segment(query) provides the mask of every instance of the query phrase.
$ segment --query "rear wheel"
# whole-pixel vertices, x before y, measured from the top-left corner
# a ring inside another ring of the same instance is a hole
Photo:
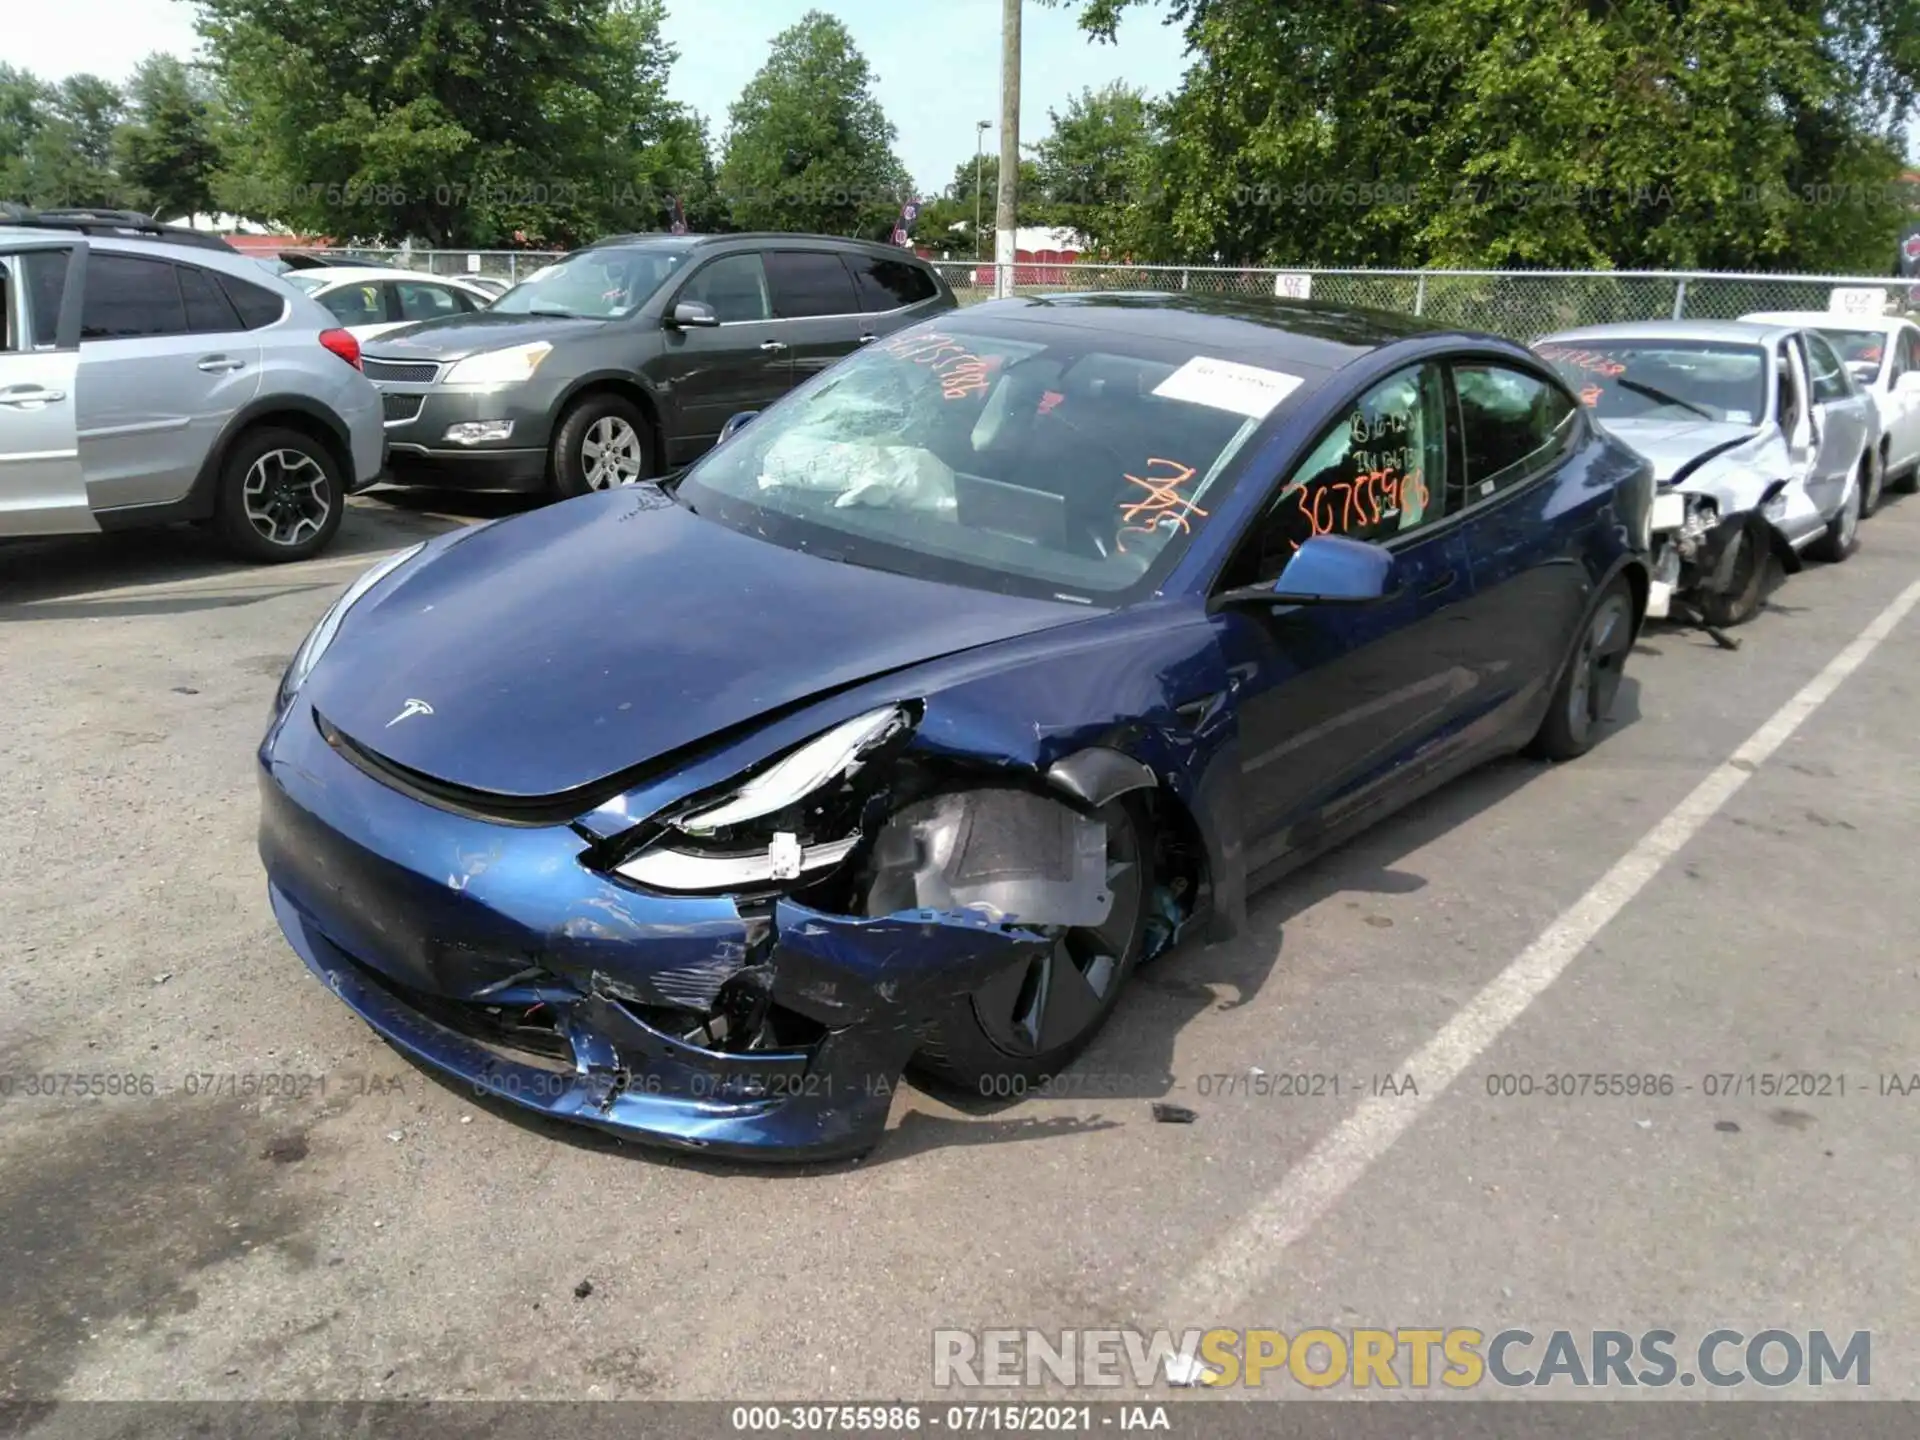
[[[306,559],[324,549],[340,526],[344,507],[344,491],[336,461],[325,447],[301,431],[269,426],[241,435],[223,460],[213,523],[223,542],[242,558],[268,564]]]
[[[1593,609],[1574,652],[1565,669],[1532,748],[1543,757],[1557,761],[1575,758],[1591,749],[1612,709],[1633,639],[1633,596],[1626,580],[1617,578],[1610,584]]]
[[[651,431],[638,406],[624,397],[610,392],[588,396],[570,410],[558,428],[553,442],[552,467],[554,490],[563,498],[635,484],[651,476]]]
[[[1820,537],[1807,547],[1807,553],[1817,559],[1830,563],[1841,563],[1852,554],[1856,546],[1866,472],[1871,461],[1864,456],[1859,471],[1849,484],[1839,510]],[[1868,456],[1876,454],[1870,450]]]
[[[1099,812],[1107,828],[1107,876],[1113,902],[1102,926],[1068,928],[1045,954],[1011,967],[969,995],[956,998],[939,1017],[917,1060],[918,1066],[952,1083],[989,1095],[1019,1094],[1009,1083],[1038,1080],[1063,1068],[1093,1038],[1112,1012],[1125,982],[1144,952],[1152,876],[1152,833],[1146,812],[1122,798]]]

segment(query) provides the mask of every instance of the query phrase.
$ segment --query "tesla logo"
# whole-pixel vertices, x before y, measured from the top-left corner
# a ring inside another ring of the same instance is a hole
[[[399,713],[384,728],[390,728],[413,716],[434,714],[434,708],[428,703],[420,699],[408,698]]]

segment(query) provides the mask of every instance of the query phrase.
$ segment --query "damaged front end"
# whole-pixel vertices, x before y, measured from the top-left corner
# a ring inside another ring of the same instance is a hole
[[[898,1078],[943,1008],[1049,956],[1070,930],[1103,924],[1114,903],[1103,809],[1131,792],[1150,805],[1153,772],[1109,750],[1040,772],[965,764],[913,748],[920,707],[899,703],[862,713],[728,780],[652,807],[653,790],[601,804],[590,823],[510,828],[398,793],[327,737],[322,723],[287,723],[263,750],[261,846],[278,919],[307,964],[392,1043],[475,1088],[542,1113],[671,1145],[719,1153],[809,1159],[863,1153],[880,1139]],[[1186,922],[1196,888],[1179,854],[1153,891],[1147,950],[1165,948]]]
[[[1798,556],[1776,528],[1787,482],[1778,479],[1758,491],[1748,506],[1737,506],[1727,493],[1667,486],[1655,498],[1651,519],[1651,580],[1647,610],[1648,619],[1677,616],[1705,623],[1722,645],[1734,645],[1719,634],[1719,626],[1741,623],[1758,607],[1766,563],[1775,559],[1789,573],[1799,568]]]

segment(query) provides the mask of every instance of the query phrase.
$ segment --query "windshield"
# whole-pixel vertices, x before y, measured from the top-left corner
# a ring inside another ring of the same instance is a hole
[[[679,247],[619,246],[581,251],[535,273],[489,306],[492,313],[563,316],[600,319],[618,319],[636,310],[686,261],[687,251]]]
[[[1760,346],[1713,342],[1621,339],[1547,344],[1536,347],[1593,413],[1604,421],[1637,419],[1717,421],[1754,425],[1766,409],[1766,353]]]
[[[1216,506],[1230,462],[1297,379],[1271,370],[1193,355],[1191,350],[1082,332],[1020,327],[1021,339],[936,323],[900,333],[850,358],[752,423],[693,467],[677,493],[694,510],[778,543],[855,563],[1001,590],[1089,602],[1138,588],[1163,575]]]
[[[1865,383],[1872,383],[1878,376],[1885,358],[1886,338],[1881,332],[1846,329],[1834,329],[1822,327],[1817,332],[1826,339],[1856,378]]]

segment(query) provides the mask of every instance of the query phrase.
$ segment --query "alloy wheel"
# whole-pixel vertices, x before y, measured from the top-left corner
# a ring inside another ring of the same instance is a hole
[[[1107,884],[1113,900],[1106,921],[1098,926],[1069,928],[1048,952],[995,978],[974,994],[973,1003],[981,1028],[996,1049],[1023,1058],[1047,1054],[1073,1043],[1098,1023],[1122,976],[1145,903],[1147,877],[1136,826],[1122,819],[1108,825]]]
[[[582,443],[582,469],[589,489],[602,490],[638,483],[643,467],[643,452],[640,438],[634,427],[618,416],[608,415],[595,420],[588,429]]]
[[[260,456],[248,470],[241,492],[247,521],[267,542],[280,546],[294,546],[322,530],[332,511],[327,474],[312,456],[294,449],[275,449]]]
[[[1575,738],[1583,743],[1610,712],[1624,672],[1625,661],[1631,642],[1631,603],[1625,595],[1615,592],[1604,599],[1589,624],[1574,662],[1575,668],[1567,704],[1569,728]]]

